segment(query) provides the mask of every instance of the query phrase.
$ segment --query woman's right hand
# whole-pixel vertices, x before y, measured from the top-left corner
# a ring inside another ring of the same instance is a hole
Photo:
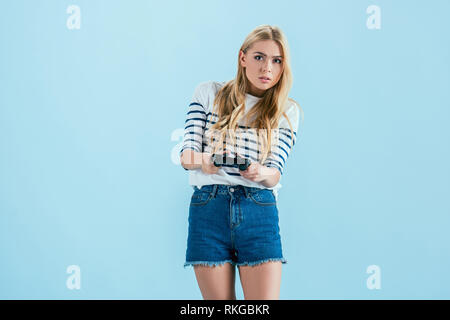
[[[202,171],[207,174],[214,174],[218,172],[220,168],[215,166],[212,160],[212,154],[207,152],[203,152],[202,155]],[[225,155],[225,153],[229,155],[231,153],[229,150],[225,150],[227,151],[223,152]]]

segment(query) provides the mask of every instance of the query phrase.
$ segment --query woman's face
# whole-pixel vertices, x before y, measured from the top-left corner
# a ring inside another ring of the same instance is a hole
[[[241,50],[239,55],[241,66],[245,69],[245,73],[250,84],[250,88],[248,93],[255,96],[262,97],[265,91],[276,85],[280,78],[283,70],[283,59],[280,46],[275,40],[262,40],[254,43],[252,47],[248,49],[246,54]],[[265,77],[269,78],[269,81],[263,81],[260,77]]]

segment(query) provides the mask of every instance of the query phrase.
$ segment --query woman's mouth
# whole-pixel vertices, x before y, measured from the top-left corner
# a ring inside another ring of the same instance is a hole
[[[268,83],[270,80],[270,78],[266,77],[259,77],[260,81],[264,83]]]

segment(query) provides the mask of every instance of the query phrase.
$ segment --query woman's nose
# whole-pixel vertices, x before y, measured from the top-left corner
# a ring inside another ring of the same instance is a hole
[[[263,65],[263,70],[266,71],[271,71],[272,67],[272,65],[270,61],[269,62],[265,62]]]

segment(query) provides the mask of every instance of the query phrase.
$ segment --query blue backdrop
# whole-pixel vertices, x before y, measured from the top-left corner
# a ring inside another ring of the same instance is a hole
[[[187,109],[196,84],[207,80],[226,81],[236,76],[238,50],[247,34],[259,24],[277,25],[285,32],[291,49],[294,84],[289,96],[299,102],[305,114],[303,130],[287,162],[278,201],[283,252],[289,263],[283,266],[280,299],[450,299],[450,170],[449,125],[450,89],[449,1],[238,1],[87,1],[25,1],[2,1],[0,14],[0,299],[202,299],[192,267],[183,268],[186,247],[188,207],[192,190],[188,183],[188,173],[177,162]],[[238,275],[236,279],[237,299],[244,299]]]

